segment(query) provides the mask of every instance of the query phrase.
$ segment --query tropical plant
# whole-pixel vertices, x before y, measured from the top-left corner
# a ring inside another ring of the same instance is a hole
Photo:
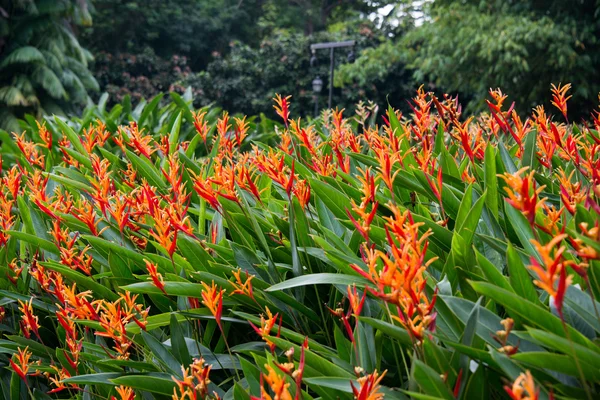
[[[132,108],[129,101],[106,112],[101,105],[89,108],[81,119],[49,118],[23,121],[25,132],[1,143],[5,164],[0,192],[0,240],[1,298],[0,383],[5,398],[53,398],[164,399],[371,399],[596,398],[600,390],[599,305],[595,298],[600,295],[599,172],[600,116],[582,127],[558,121],[567,117],[568,85],[553,88],[553,102],[563,116],[551,118],[541,106],[526,121],[504,104],[507,97],[498,90],[490,91],[489,113],[474,117],[462,115],[457,99],[419,90],[411,103],[414,113],[404,116],[390,107],[380,120],[375,109],[358,106],[356,115],[346,118],[340,110],[328,110],[310,124],[290,116],[291,98],[276,96],[275,110],[284,123],[262,127],[218,110],[192,110],[191,99],[172,94],[172,102],[159,109],[160,97]],[[251,133],[265,129],[278,137],[253,137]]]
[[[0,4],[0,127],[9,130],[18,130],[18,119],[28,112],[40,117],[45,113],[62,114],[67,111],[74,111],[76,106],[86,104],[88,91],[98,89],[97,82],[86,67],[91,58],[90,53],[80,46],[71,28],[72,23],[87,24],[91,22],[86,1],[66,0],[49,1],[41,0],[2,0]]]

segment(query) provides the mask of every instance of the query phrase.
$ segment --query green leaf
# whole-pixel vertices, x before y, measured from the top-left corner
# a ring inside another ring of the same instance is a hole
[[[426,395],[434,396],[438,398],[449,400],[453,400],[454,396],[450,390],[442,380],[439,373],[419,360],[415,359],[413,361],[411,377]]]
[[[506,222],[511,225],[515,231],[523,247],[528,254],[534,256],[539,259],[539,254],[530,241],[535,238],[534,234],[528,221],[523,214],[507,202],[505,204],[505,210],[508,221]]]
[[[507,265],[509,276],[510,284],[515,293],[520,296],[537,305],[541,305],[536,290],[529,273],[525,267],[519,255],[511,244],[508,242],[507,259]]]
[[[130,161],[135,170],[143,177],[147,179],[150,184],[159,188],[162,189],[166,187],[166,185],[152,163],[150,163],[148,159],[142,158],[138,156],[128,149],[126,149],[126,153],[127,157]]]
[[[310,285],[322,284],[351,285],[355,284],[359,287],[363,287],[369,283],[368,279],[358,276],[353,276],[331,273],[320,273],[316,274],[312,274],[300,276],[274,285],[266,289],[265,291],[269,292]]]
[[[141,334],[144,341],[148,347],[151,352],[152,357],[157,361],[166,366],[169,371],[174,375],[180,379],[182,378],[182,372],[181,365],[168,349],[151,334],[144,331],[142,331]]]
[[[169,153],[172,154],[176,151],[177,146],[179,143],[179,134],[181,126],[182,114],[182,112],[180,112],[172,125],[169,137]]]
[[[512,359],[542,370],[547,369],[558,372],[578,378],[580,377],[580,369],[579,369],[576,361],[571,356],[545,352],[526,352],[524,353],[518,353],[510,357],[513,358]],[[581,371],[587,379],[594,381],[600,380],[600,370],[587,363],[582,363],[581,367]]]
[[[144,123],[146,120],[156,108],[164,95],[164,93],[159,93],[159,94],[155,96],[149,104],[145,106],[140,117],[138,121],[139,126],[144,126]]]
[[[156,376],[146,375],[127,375],[111,379],[111,382],[116,385],[121,385],[144,391],[161,394],[172,397],[176,384],[170,376],[165,374],[157,375]]]
[[[486,200],[486,205],[497,220],[498,218],[498,186],[496,172],[496,158],[493,146],[488,145],[486,147],[484,159],[484,187],[487,193]]]
[[[172,349],[176,357],[181,365],[189,365],[191,360],[185,340],[180,322],[177,318],[175,314],[171,314],[170,324],[171,340]]]
[[[483,272],[487,281],[492,283],[510,292],[515,292],[509,282],[499,269],[480,253],[476,250],[475,252],[478,265]]]
[[[365,323],[382,332],[386,335],[399,341],[399,343],[405,346],[412,346],[413,342],[409,334],[406,329],[392,324],[379,319],[361,316],[359,319],[360,321]]]
[[[536,304],[532,303],[517,295],[487,282],[479,282],[469,281],[474,290],[486,296],[505,307],[510,315],[517,315],[534,326],[544,329],[561,337],[565,338],[565,332],[560,319]],[[595,346],[584,336],[576,330],[566,324],[569,337],[575,342],[591,349],[595,349]]]
[[[533,170],[536,159],[537,143],[537,130],[534,129],[528,133],[525,140],[524,151],[521,158],[521,168],[525,167],[529,167],[529,171]]]
[[[54,120],[61,130],[61,131],[67,138],[73,147],[76,151],[83,155],[88,155],[88,154],[83,145],[80,138],[70,126],[59,117],[55,115]],[[48,122],[52,122],[49,119]]]

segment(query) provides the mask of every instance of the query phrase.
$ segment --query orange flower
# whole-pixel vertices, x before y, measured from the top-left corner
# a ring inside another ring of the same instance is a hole
[[[267,318],[261,313],[261,323],[259,328],[250,322],[250,324],[257,334],[260,335],[269,347],[272,353],[274,352],[276,345],[268,337],[277,322],[277,319],[279,315],[278,313],[274,315],[271,312],[268,307],[265,307]],[[276,335],[279,336],[279,333]]]
[[[52,136],[51,132],[48,131],[45,125],[45,122],[41,124],[37,121],[36,122],[38,129],[38,133],[42,141],[47,149],[51,150],[52,148]]]
[[[167,294],[164,288],[164,282],[163,278],[161,274],[157,272],[157,265],[145,259],[144,258],[145,265],[146,263],[146,268],[150,276],[148,279],[152,281],[154,285],[162,291],[165,295]]]
[[[21,326],[24,334],[29,339],[29,332],[33,331],[36,336],[40,339],[39,330],[39,320],[37,316],[33,313],[33,309],[32,304],[33,298],[30,298],[29,302],[23,302],[19,299],[19,309],[22,314]]]
[[[297,198],[303,210],[305,210],[307,205],[309,204],[311,194],[311,190],[309,185],[306,180],[297,180],[294,186],[293,191]]]
[[[532,226],[534,226],[536,211],[541,208],[545,200],[538,197],[545,187],[545,186],[538,187],[534,178],[535,171],[533,171],[524,178],[520,175],[529,168],[525,167],[513,174],[507,173],[499,176],[506,181],[505,189],[508,195],[507,202],[525,215]]]
[[[156,209],[152,217],[154,221],[154,225],[150,233],[150,234],[168,253],[171,258],[176,250],[178,231],[173,225],[172,220],[167,211],[160,209]]]
[[[224,290],[217,287],[213,281],[210,286],[204,282],[202,282],[203,289],[201,295],[202,299],[203,299],[202,303],[209,309],[211,313],[215,318],[215,319],[220,328],[221,326],[221,320],[223,304],[223,296]]]
[[[539,389],[536,387],[535,382],[529,370],[528,369],[525,373],[521,373],[513,383],[511,387],[507,385],[503,387],[512,400],[537,400],[539,397]]]
[[[239,267],[237,270],[231,271],[236,280],[235,282],[231,282],[235,289],[230,295],[237,294],[244,295],[254,300],[253,287],[251,282],[255,275],[249,275],[246,270],[246,277],[245,282],[242,282],[241,275],[241,270]]]
[[[132,121],[129,126],[129,128],[123,128],[119,127],[119,132],[122,136],[124,130],[128,135],[129,140],[127,144],[134,149],[137,153],[142,155],[149,159],[150,159],[152,154],[157,150],[153,144],[152,136],[148,135],[143,135],[143,129],[140,131],[136,122]]]
[[[55,373],[55,377],[49,377],[49,381],[56,387],[47,393],[53,394],[51,393],[57,393],[70,387],[71,386],[62,382],[66,378],[72,377],[68,370],[64,367],[60,368],[54,365],[51,366]],[[75,384],[74,387],[78,387]]]
[[[566,246],[557,247],[568,235],[562,234],[555,237],[546,245],[542,245],[535,240],[530,240],[541,257],[541,262],[532,256],[531,261],[532,264],[528,267],[538,275],[538,279],[534,280],[534,284],[544,290],[553,297],[558,311],[562,318],[562,306],[567,287],[571,284],[572,277],[566,275],[566,267],[572,265],[573,261],[564,260],[563,254],[566,250]]]
[[[22,380],[26,382],[26,377],[28,373],[31,364],[29,360],[31,359],[32,353],[28,351],[28,346],[24,350],[18,347],[18,354],[16,354],[17,362],[14,362],[12,358],[10,360],[10,364],[13,369]]]
[[[201,137],[204,143],[206,144],[206,141],[209,130],[209,128],[206,121],[205,122],[206,111],[198,110],[197,112],[193,112],[194,122],[194,126],[197,132]]]
[[[380,386],[379,384],[386,374],[387,370],[380,374],[376,370],[371,374],[364,376],[357,379],[359,387],[355,387],[353,382],[351,382],[351,385],[354,397],[357,400],[384,400],[384,394],[380,392]]]
[[[561,111],[564,117],[568,120],[567,115],[567,102],[572,96],[565,97],[567,92],[571,89],[571,84],[569,83],[561,87],[560,83],[557,88],[554,84],[551,84],[552,89],[551,90],[553,96],[552,104]]]
[[[261,373],[261,376],[269,387],[274,396],[273,398],[269,394],[265,392],[263,387],[261,387],[262,396],[265,400],[269,400],[273,399],[277,400],[294,400],[291,394],[289,391],[290,383],[287,383],[285,377],[280,375],[269,365],[265,364],[265,368],[268,372],[268,374]]]
[[[133,389],[129,387],[126,387],[121,385],[121,386],[116,387],[115,389],[119,395],[119,399],[118,399],[114,396],[111,396],[111,400],[130,400],[135,400],[135,393]]]
[[[375,288],[366,287],[372,294],[395,306],[398,313],[392,317],[408,330],[415,339],[422,340],[426,330],[435,327],[435,313],[433,312],[436,296],[430,301],[425,292],[426,280],[424,271],[435,259],[425,260],[428,244],[427,239],[431,231],[422,234],[418,231],[422,223],[415,223],[409,211],[401,212],[393,205],[389,205],[394,215],[386,218],[386,227],[388,235],[387,243],[390,248],[389,254],[363,246],[363,258],[367,266],[367,271],[355,265],[351,265],[353,269],[372,282]],[[379,268],[380,263],[383,267]]]
[[[275,108],[276,112],[283,120],[287,129],[289,118],[289,100],[292,96],[283,97],[277,93],[274,100],[277,104],[273,106]]]
[[[557,179],[560,183],[561,199],[566,209],[571,215],[575,215],[575,209],[577,204],[583,204],[587,196],[587,191],[585,187],[583,187],[581,182],[572,183],[572,178],[576,170],[573,170],[568,177],[563,169],[559,167]]]
[[[208,386],[210,382],[209,376],[212,366],[206,364],[204,358],[194,359],[193,363],[187,368],[182,367],[183,379],[180,380],[172,376],[173,381],[174,381],[178,387],[174,388],[173,400],[183,400],[187,397],[189,400],[204,399],[208,399]],[[218,398],[215,392],[214,397]]]

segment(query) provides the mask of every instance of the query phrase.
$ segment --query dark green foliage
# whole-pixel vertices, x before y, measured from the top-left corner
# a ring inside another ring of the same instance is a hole
[[[346,82],[355,79],[365,81],[396,67],[398,60],[404,60],[415,69],[415,81],[430,82],[432,86],[440,87],[447,91],[459,93],[463,99],[470,101],[469,109],[485,109],[484,96],[490,87],[498,87],[511,94],[510,101],[515,100],[524,110],[535,106],[538,99],[547,98],[549,83],[572,82],[574,90],[571,108],[576,110],[574,118],[586,117],[593,108],[593,102],[600,88],[598,37],[600,27],[598,18],[599,6],[596,0],[568,1],[467,1],[440,0],[433,2],[409,1],[405,3],[422,5],[423,24],[391,42],[386,42],[375,51],[365,52],[355,67],[346,67]]]
[[[372,25],[364,23],[353,29],[348,29],[335,34],[322,33],[308,37],[301,34],[292,35],[281,33],[264,40],[257,50],[237,41],[232,45],[229,55],[215,59],[205,70],[184,81],[201,93],[195,98],[199,106],[213,102],[231,111],[254,115],[262,113],[274,115],[273,110],[268,101],[274,92],[293,96],[292,109],[295,115],[307,116],[313,114],[314,106],[312,80],[318,75],[323,81],[323,88],[319,98],[320,108],[327,107],[330,55],[328,49],[316,52],[318,63],[313,69],[310,65],[310,44],[352,38],[357,40],[357,50],[375,45],[381,41]],[[401,99],[409,98],[413,91],[409,72],[399,68],[382,77],[374,77],[367,82],[362,82],[334,89],[333,104],[350,111],[359,100],[369,99],[384,107],[387,101],[401,106],[405,104]],[[347,64],[348,47],[335,50],[335,66]]]
[[[91,24],[86,1],[64,0],[49,1],[39,0],[22,1],[2,0],[0,4],[0,127],[9,130],[18,130],[17,118],[28,112],[39,116],[44,113],[62,113],[72,111],[87,100],[89,90],[98,90],[98,84],[87,68],[87,64],[92,58],[91,54],[80,45],[75,36],[72,24]]]

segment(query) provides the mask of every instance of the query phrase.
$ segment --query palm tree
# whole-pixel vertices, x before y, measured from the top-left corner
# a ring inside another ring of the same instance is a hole
[[[93,58],[86,49],[81,47],[73,32],[73,24],[91,24],[91,19],[87,6],[87,0],[0,0],[0,129],[15,131],[19,129],[18,118],[29,112],[37,117],[47,113],[62,114],[73,110],[87,101],[89,90],[98,90],[98,84],[88,69],[87,63]]]

